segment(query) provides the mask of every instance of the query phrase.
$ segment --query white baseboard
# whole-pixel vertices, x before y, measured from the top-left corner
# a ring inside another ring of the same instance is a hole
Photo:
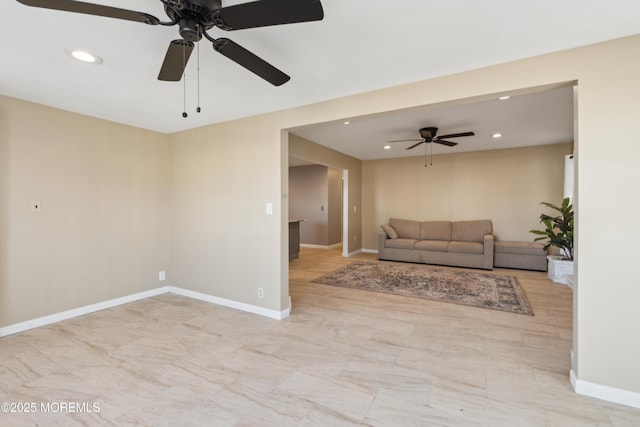
[[[279,320],[284,319],[290,315],[291,311],[291,299],[288,307],[281,311],[272,310],[261,307],[200,293],[177,287],[169,286],[163,287],[97,303],[49,315],[3,327],[0,327],[0,337],[6,336],[77,317],[87,314],[129,303],[166,293],[172,293],[235,309]]]
[[[130,295],[89,305],[49,315],[26,321],[3,327],[0,327],[0,337],[6,336],[69,319],[109,308],[151,297],[161,294],[169,292],[169,286],[159,288]]]
[[[360,254],[362,251],[362,249],[357,249],[359,250],[353,251],[351,252],[346,255],[346,257],[350,257]]]
[[[592,397],[607,401],[624,405],[636,408],[640,408],[640,393],[616,388],[604,385],[593,383],[578,379],[573,368],[570,372],[570,380],[574,390],[578,394]]]
[[[185,289],[179,287],[169,286],[169,292],[180,295],[219,305],[271,318],[278,320],[281,320],[289,316],[291,310],[290,306],[284,310],[280,311],[273,310],[262,307],[235,301]]]
[[[302,244],[301,242],[300,247],[308,248],[323,249],[331,249],[338,248],[342,247],[342,243],[338,243],[330,245],[324,245],[306,244]]]

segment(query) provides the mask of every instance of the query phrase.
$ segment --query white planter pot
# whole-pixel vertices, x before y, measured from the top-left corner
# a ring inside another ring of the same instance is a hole
[[[548,262],[548,277],[555,283],[559,283],[569,285],[567,276],[573,275],[574,271],[573,272],[574,261],[567,260],[560,256],[551,256],[547,256]]]

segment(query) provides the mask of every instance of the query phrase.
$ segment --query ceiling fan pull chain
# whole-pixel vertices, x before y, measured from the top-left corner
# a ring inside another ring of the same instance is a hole
[[[196,108],[197,113],[201,113],[200,100],[200,50],[199,48],[200,44],[198,41],[197,46],[197,110]],[[202,27],[198,24],[199,39],[201,38],[202,34]]]
[[[183,111],[182,115],[184,119],[188,117],[188,115],[186,111],[186,65],[185,65],[185,69],[183,71]],[[183,64],[185,64],[186,64],[186,51],[185,44],[183,44]]]
[[[424,166],[426,169],[427,165],[427,145],[425,141],[424,146]]]
[[[430,166],[433,166],[432,162],[433,158],[433,141],[430,145]]]

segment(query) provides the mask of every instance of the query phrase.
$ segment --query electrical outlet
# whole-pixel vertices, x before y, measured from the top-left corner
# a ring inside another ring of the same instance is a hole
[[[166,272],[164,271],[160,271],[158,274],[158,279],[159,281],[163,281],[166,280]]]
[[[258,288],[258,297],[260,298],[264,298],[264,289],[262,288]]]

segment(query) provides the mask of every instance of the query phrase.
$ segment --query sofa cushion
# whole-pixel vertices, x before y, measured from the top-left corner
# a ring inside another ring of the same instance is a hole
[[[399,237],[399,238],[412,239],[419,240],[420,236],[420,231],[421,223],[418,221],[401,219],[391,218],[389,221],[389,225],[391,225],[396,231]]]
[[[426,221],[421,223],[420,236],[420,240],[434,240],[449,241],[451,238],[451,221]]]
[[[484,234],[492,234],[492,224],[490,220],[476,220],[474,221],[460,221],[452,223],[451,238],[452,241],[482,242],[484,241]]]
[[[398,238],[396,239],[390,239],[386,240],[384,246],[388,248],[404,249],[408,249],[413,250],[417,240],[413,239]]]
[[[494,242],[495,253],[506,253],[528,255],[535,255],[539,256],[546,257],[547,254],[545,250],[543,249],[544,245],[534,242],[516,242],[500,241]]]
[[[394,228],[388,224],[385,224],[381,225],[381,227],[385,232],[386,233],[388,238],[392,239],[396,239],[399,237],[398,234]]]
[[[436,251],[447,252],[448,248],[448,241],[440,240],[420,240],[415,243],[415,250],[432,251]]]
[[[483,254],[484,250],[484,246],[483,243],[466,241],[449,241],[448,244],[448,251],[451,252],[462,253]]]

